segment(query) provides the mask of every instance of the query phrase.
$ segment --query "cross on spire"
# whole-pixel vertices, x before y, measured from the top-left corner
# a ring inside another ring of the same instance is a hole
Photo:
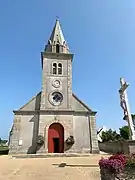
[[[59,16],[56,16],[56,22],[58,20],[59,22]]]

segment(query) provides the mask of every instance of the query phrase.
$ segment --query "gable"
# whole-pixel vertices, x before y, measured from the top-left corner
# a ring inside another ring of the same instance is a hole
[[[27,103],[18,110],[20,111],[31,111],[40,110],[40,104],[41,96],[41,92],[40,92],[35,96]],[[82,111],[86,112],[88,111],[92,112],[92,110],[86,105],[74,94],[72,94],[72,109],[75,111]]]
[[[41,96],[41,92],[39,93],[35,96],[27,103],[18,110],[20,111],[30,111],[39,110],[40,108],[40,102]]]
[[[92,113],[92,110],[86,105],[74,94],[72,94],[72,109],[76,111],[91,111]]]

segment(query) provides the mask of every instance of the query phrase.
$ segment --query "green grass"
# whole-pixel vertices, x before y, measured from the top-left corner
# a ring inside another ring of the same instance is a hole
[[[0,151],[4,150],[8,150],[8,146],[0,146]]]

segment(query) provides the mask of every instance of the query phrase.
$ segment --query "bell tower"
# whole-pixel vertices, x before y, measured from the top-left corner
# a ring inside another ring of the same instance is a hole
[[[41,110],[49,109],[56,110],[60,109],[63,110],[71,110],[72,87],[72,64],[73,54],[70,53],[69,48],[66,42],[62,32],[60,24],[58,20],[56,20],[56,22],[50,37],[46,46],[45,47],[44,52],[41,53],[42,65],[42,82],[41,103]]]

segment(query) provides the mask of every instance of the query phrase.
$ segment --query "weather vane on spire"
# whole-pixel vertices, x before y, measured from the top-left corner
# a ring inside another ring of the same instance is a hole
[[[59,20],[59,16],[56,16],[56,20]]]

